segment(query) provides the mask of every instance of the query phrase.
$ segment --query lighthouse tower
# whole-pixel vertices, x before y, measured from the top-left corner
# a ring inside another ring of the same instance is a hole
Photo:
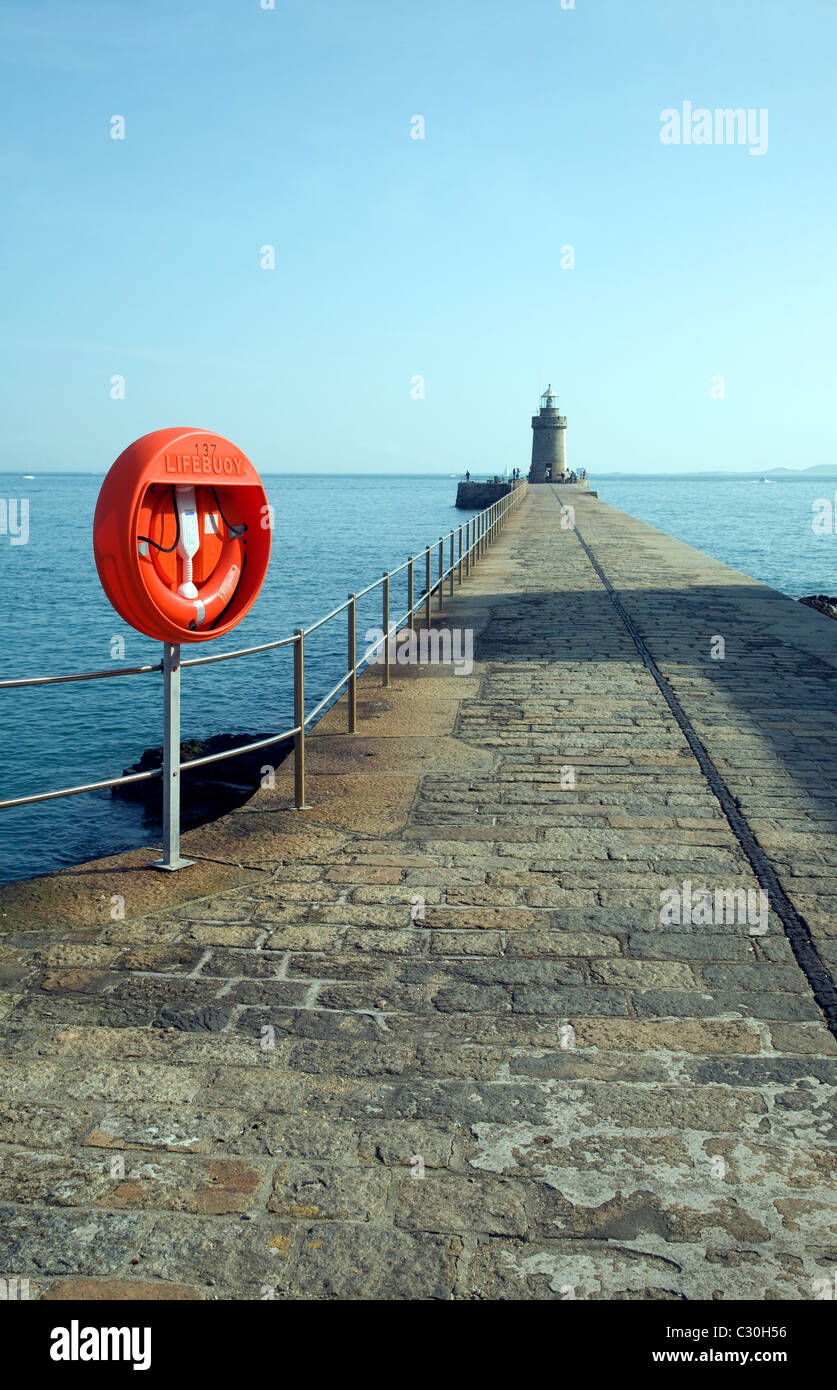
[[[533,441],[531,469],[528,480],[533,483],[548,482],[562,474],[566,468],[566,437],[567,417],[560,414],[558,406],[558,397],[549,384],[540,399],[540,413],[532,418]]]

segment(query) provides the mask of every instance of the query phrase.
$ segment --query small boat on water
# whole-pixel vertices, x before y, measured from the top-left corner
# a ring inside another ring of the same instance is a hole
[[[770,483],[773,481],[772,480],[766,477],[761,477],[759,480],[760,483]]]
[[[26,474],[20,476],[22,477],[20,478],[28,480],[34,479],[36,475]]]

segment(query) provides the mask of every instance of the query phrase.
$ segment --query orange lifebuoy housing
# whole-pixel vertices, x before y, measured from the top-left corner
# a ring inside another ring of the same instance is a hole
[[[94,522],[94,552],[100,579],[111,603],[126,621],[147,635],[168,642],[205,641],[230,630],[240,621],[256,599],[267,569],[270,550],[270,511],[260,479],[250,461],[227,439],[205,431],[179,428],[157,431],[134,442],[113,464],[100,491]]]

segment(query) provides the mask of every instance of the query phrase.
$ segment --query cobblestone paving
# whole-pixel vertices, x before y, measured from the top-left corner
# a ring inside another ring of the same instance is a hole
[[[451,608],[451,622],[478,627],[477,665],[467,681],[434,670],[395,673],[392,694],[364,684],[374,737],[359,743],[328,733],[312,741],[312,761],[383,756],[389,720],[412,722],[418,773],[411,782],[392,768],[385,830],[341,818],[314,774],[312,809],[294,820],[278,792],[258,794],[261,872],[248,884],[167,910],[66,932],[16,931],[2,939],[1,1272],[31,1279],[32,1297],[640,1299],[814,1299],[837,1270],[835,1044],[774,912],[763,926],[696,909],[692,921],[661,921],[661,893],[759,889],[751,867],[669,709],[550,490],[539,489]],[[813,932],[824,961],[834,964],[834,730],[825,700],[836,673],[790,643],[797,611],[785,600],[589,498],[573,500],[584,533]],[[422,689],[452,710],[444,756],[422,750]],[[724,662],[709,657],[715,636],[727,637]]]

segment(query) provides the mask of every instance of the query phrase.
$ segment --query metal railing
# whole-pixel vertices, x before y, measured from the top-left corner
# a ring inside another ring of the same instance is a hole
[[[454,594],[454,583],[469,578],[528,490],[525,482],[518,482],[510,491],[424,550],[424,590],[416,600],[416,556],[410,556],[406,562],[357,592],[307,628],[296,628],[292,636],[235,651],[181,659],[179,644],[163,644],[163,659],[157,663],[74,674],[0,680],[0,689],[34,687],[161,672],[164,678],[164,730],[162,767],[80,785],[0,801],[1,810],[163,777],[163,858],[152,866],[173,871],[193,862],[180,856],[180,774],[184,771],[265,748],[292,737],[294,741],[294,809],[305,810],[305,729],[347,688],[347,732],[357,731],[357,677],[383,651],[382,684],[389,687],[393,636],[416,616],[428,626],[433,622],[433,599],[438,614],[442,612],[445,583],[449,582],[449,596]],[[293,646],[293,726],[275,735],[181,763],[180,759],[180,677],[182,668],[208,665],[287,647]],[[342,677],[311,711],[305,712],[305,638],[346,612],[348,668]],[[381,638],[357,657],[357,602],[381,588]],[[407,610],[394,620],[391,615],[392,580],[406,572]],[[445,543],[449,543],[447,568],[445,564]]]

